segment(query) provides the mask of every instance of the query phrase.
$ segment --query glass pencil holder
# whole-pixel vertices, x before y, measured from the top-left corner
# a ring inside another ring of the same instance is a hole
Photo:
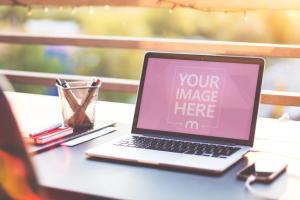
[[[75,81],[73,82],[69,82],[63,86],[56,84],[58,92],[60,98],[62,114],[65,126],[69,127],[73,127],[75,129],[86,129],[93,128],[95,122],[96,102],[97,102],[100,85],[94,85],[92,81]]]

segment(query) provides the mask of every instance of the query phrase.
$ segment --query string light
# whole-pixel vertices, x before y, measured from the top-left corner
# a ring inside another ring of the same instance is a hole
[[[71,14],[76,14],[77,10],[76,7],[72,7]]]
[[[49,9],[46,5],[44,8],[44,12],[47,13],[48,13]]]
[[[27,15],[30,16],[32,15],[32,9],[33,8],[29,7],[27,9]]]
[[[177,4],[175,2],[172,7],[169,9],[169,13],[171,14],[175,11],[174,10],[177,6]]]
[[[95,13],[94,9],[91,5],[89,8],[89,14],[92,15]]]
[[[160,4],[165,1],[174,5],[168,10],[169,14],[173,14],[176,7],[188,8],[197,9],[194,5],[182,3],[174,2],[171,0],[157,0],[156,3],[159,4]],[[243,11],[243,20],[248,22],[249,18],[247,11]],[[95,10],[94,10],[93,6],[89,6],[88,13],[91,15],[95,14]],[[32,9],[29,5],[27,8],[27,14],[28,16],[32,16]],[[71,14],[75,14],[77,13],[77,9],[75,6],[71,8]],[[49,11],[49,7],[45,6],[44,5],[43,11],[46,13],[50,12]],[[109,10],[110,8],[110,7],[107,3],[104,7],[105,10]],[[63,6],[59,6],[59,10],[60,12],[64,10],[64,8]],[[226,10],[222,12],[225,14],[228,14],[228,10]],[[204,9],[203,11],[211,12],[211,10]]]
[[[196,9],[197,9],[195,5],[191,4],[190,4],[175,2],[171,0],[157,0],[156,2],[157,4],[161,4],[161,3],[165,2],[173,4],[172,10],[173,8],[173,11],[175,7],[189,8]],[[172,12],[171,10],[171,13],[169,9],[169,11],[171,14]]]
[[[244,11],[244,18],[243,16],[244,21],[248,21],[249,19],[249,18],[246,11]]]
[[[109,10],[110,6],[108,5],[106,5],[104,6],[105,10]]]

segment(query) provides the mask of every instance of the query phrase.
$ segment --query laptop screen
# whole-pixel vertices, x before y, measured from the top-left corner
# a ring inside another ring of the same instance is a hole
[[[236,140],[249,140],[253,121],[257,114],[257,107],[259,96],[261,80],[261,63],[250,63],[247,57],[244,63],[242,57],[231,57],[226,60],[226,57],[211,56],[198,57],[186,59],[149,56],[145,62],[141,85],[138,103],[139,109],[136,121],[136,127],[139,129],[161,131],[167,133],[176,133],[192,135],[205,136],[216,138],[226,138]]]

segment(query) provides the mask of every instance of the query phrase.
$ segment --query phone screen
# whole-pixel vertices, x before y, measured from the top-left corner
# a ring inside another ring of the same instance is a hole
[[[260,160],[252,164],[240,172],[239,175],[240,178],[246,178],[251,175],[255,175],[258,180],[270,180],[274,178],[279,174],[286,168],[287,164],[283,162],[273,161],[264,160]]]

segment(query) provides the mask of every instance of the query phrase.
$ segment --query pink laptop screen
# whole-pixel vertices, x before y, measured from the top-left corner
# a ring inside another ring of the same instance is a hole
[[[189,60],[183,60],[159,58],[149,58],[144,80],[143,93],[141,97],[140,108],[137,123],[137,128],[196,135],[245,140],[249,139],[259,69],[259,64],[252,64]]]

